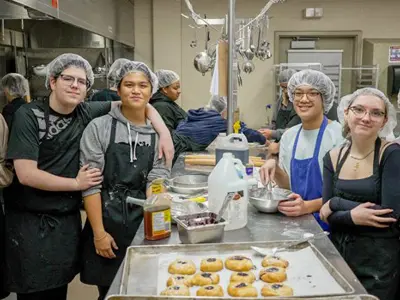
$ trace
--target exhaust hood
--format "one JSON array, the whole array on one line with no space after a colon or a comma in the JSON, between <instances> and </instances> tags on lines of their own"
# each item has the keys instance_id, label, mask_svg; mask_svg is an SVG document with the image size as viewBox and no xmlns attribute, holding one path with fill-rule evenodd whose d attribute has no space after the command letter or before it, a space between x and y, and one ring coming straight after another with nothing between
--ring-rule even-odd
<instances>
[{"instance_id":1,"label":"exhaust hood","mask_svg":"<svg viewBox=\"0 0 400 300\"><path fill-rule=\"evenodd\" d=\"M25 19L44 20L55 19L81 28L102 36L129 46L134 46L134 7L131 1L125 0L59 0L55 1L45 0L0 0L0 19Z\"/></svg>"}]
</instances>

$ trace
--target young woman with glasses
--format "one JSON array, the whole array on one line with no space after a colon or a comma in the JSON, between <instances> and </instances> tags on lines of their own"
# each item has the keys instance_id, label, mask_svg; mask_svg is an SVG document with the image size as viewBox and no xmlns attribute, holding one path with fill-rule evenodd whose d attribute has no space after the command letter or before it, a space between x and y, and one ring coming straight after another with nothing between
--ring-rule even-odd
<instances>
[{"instance_id":1,"label":"young woman with glasses","mask_svg":"<svg viewBox=\"0 0 400 300\"><path fill-rule=\"evenodd\" d=\"M400 248L398 221L398 214L400 210L400 145L387 142L384 138L391 133L397 122L395 109L388 99L381 91L371 88L363 88L342 99L338 110L339 116L344 121L343 136L349 141L345 145L329 152L324 159L324 185L323 198L324 204L321 210L321 217L331 225L331 240L350 267L369 293L386 300L399 299L395 294L398 288Z\"/></svg>"}]
</instances>

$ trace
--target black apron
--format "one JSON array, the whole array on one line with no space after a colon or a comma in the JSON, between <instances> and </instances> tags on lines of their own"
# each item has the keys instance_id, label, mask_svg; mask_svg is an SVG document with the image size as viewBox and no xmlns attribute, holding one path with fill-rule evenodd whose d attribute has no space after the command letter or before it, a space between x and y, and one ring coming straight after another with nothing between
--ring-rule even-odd
<instances>
[{"instance_id":1,"label":"black apron","mask_svg":"<svg viewBox=\"0 0 400 300\"><path fill-rule=\"evenodd\" d=\"M395 295L398 287L400 243L397 234L387 234L388 229L381 229L363 226L358 226L353 229L347 227L342 229L333 227L331 230L331 238L333 243L357 277L369 293L383 300L398 300ZM379 162L379 156L381 140L378 138L375 144L375 148L372 178L375 184L375 192L369 197L356 196L340 190L337 187L338 178L342 167L351 150L349 146L342 159L338 161L334 178L334 196L363 203L368 202L373 202L379 205L381 204L381 186ZM339 158L340 158L343 147L340 151Z\"/></svg>"},{"instance_id":2,"label":"black apron","mask_svg":"<svg viewBox=\"0 0 400 300\"><path fill-rule=\"evenodd\" d=\"M82 236L83 252L81 276L81 281L87 284L102 286L110 286L125 256L126 250L130 245L143 219L143 211L142 207L135 205L126 203L126 197L129 196L141 199L146 199L146 193L147 176L153 166L155 151L155 133L151 134L151 146L138 144L131 146L136 146L137 160L130 164L130 145L125 143L115 143L117 120L113 118L109 145L105 154L105 165L103 173L104 178L101 192L102 204L102 217L105 230L113 237L119 249L118 250L112 249L116 256L114 259L108 259L96 254L93 238L93 232L89 222L87 219Z\"/></svg>"},{"instance_id":3,"label":"black apron","mask_svg":"<svg viewBox=\"0 0 400 300\"><path fill-rule=\"evenodd\" d=\"M79 242L81 230L81 220L79 207L81 202L81 192L52 192L40 190L20 184L16 175L12 184L4 190L5 210L6 239L5 243L6 259L7 284L10 291L18 293L32 293L56 288L67 284L73 280L79 270ZM48 103L44 103L44 113L46 125L46 133L42 140L39 150L38 168L55 175L70 178L75 178L79 170L79 144L84 128L90 120L80 106L75 109L73 119L65 130L48 141L46 138L49 132L49 117L50 111ZM55 153L60 158L54 163Z\"/></svg>"}]
</instances>

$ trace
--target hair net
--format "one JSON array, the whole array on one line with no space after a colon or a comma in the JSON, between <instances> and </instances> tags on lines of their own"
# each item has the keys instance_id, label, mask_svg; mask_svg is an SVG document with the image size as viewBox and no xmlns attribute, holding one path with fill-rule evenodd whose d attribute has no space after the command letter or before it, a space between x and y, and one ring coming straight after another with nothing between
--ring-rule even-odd
<instances>
[{"instance_id":1,"label":"hair net","mask_svg":"<svg viewBox=\"0 0 400 300\"><path fill-rule=\"evenodd\" d=\"M156 93L158 89L158 81L157 77L146 64L136 61L129 61L121 66L121 67L116 73L116 77L117 85L119 85L124 77L131 73L140 72L141 72L146 75L146 76L150 82L152 87L152 95Z\"/></svg>"},{"instance_id":2,"label":"hair net","mask_svg":"<svg viewBox=\"0 0 400 300\"><path fill-rule=\"evenodd\" d=\"M129 60L124 58L120 58L116 60L115 60L113 64L111 66L108 73L107 77L109 84L110 88L111 87L117 88L118 84L118 82L116 78L117 76L117 72L122 66L124 64L129 62Z\"/></svg>"},{"instance_id":3,"label":"hair net","mask_svg":"<svg viewBox=\"0 0 400 300\"><path fill-rule=\"evenodd\" d=\"M293 103L293 96L295 89L302 85L306 85L311 87L317 90L321 93L323 104L324 112L327 113L332 107L336 91L335 85L329 77L323 73L315 70L307 69L293 74L288 83L288 90L289 100Z\"/></svg>"},{"instance_id":4,"label":"hair net","mask_svg":"<svg viewBox=\"0 0 400 300\"><path fill-rule=\"evenodd\" d=\"M341 124L344 124L344 110L348 108L359 96L365 95L369 95L377 97L381 99L384 103L386 108L386 112L387 122L379 134L380 137L385 138L393 135L393 130L397 125L397 118L396 111L394 107L384 93L377 89L373 88L364 88L357 90L352 94L347 95L341 98L337 111L339 120Z\"/></svg>"},{"instance_id":5,"label":"hair net","mask_svg":"<svg viewBox=\"0 0 400 300\"><path fill-rule=\"evenodd\" d=\"M17 73L9 73L2 78L1 83L2 90L7 89L7 91L10 95L12 97L23 97L29 94L29 84L25 77Z\"/></svg>"},{"instance_id":6,"label":"hair net","mask_svg":"<svg viewBox=\"0 0 400 300\"><path fill-rule=\"evenodd\" d=\"M167 87L176 82L180 80L180 78L178 74L173 71L169 70L164 70L162 69L155 72L159 82L159 88Z\"/></svg>"},{"instance_id":7,"label":"hair net","mask_svg":"<svg viewBox=\"0 0 400 300\"><path fill-rule=\"evenodd\" d=\"M227 101L226 97L221 97L217 95L213 95L210 100L208 105L206 107L207 109L211 109L217 111L218 113L222 113L227 107Z\"/></svg>"},{"instance_id":8,"label":"hair net","mask_svg":"<svg viewBox=\"0 0 400 300\"><path fill-rule=\"evenodd\" d=\"M88 82L88 89L90 89L94 82L94 76L91 65L90 66L89 62L82 57L76 54L70 53L65 53L55 58L47 67L47 71L45 85L47 89L50 89L50 77L58 78L62 72L66 69L70 67L74 67L81 68L85 71Z\"/></svg>"},{"instance_id":9,"label":"hair net","mask_svg":"<svg viewBox=\"0 0 400 300\"><path fill-rule=\"evenodd\" d=\"M285 69L280 72L279 75L278 79L279 83L288 83L290 79L297 71L293 69Z\"/></svg>"}]
</instances>

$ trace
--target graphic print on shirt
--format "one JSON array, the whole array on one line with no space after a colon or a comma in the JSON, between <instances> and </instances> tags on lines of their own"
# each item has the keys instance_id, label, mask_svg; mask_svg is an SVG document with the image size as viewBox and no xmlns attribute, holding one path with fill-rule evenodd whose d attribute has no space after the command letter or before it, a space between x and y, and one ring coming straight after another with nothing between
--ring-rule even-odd
<instances>
[{"instance_id":1,"label":"graphic print on shirt","mask_svg":"<svg viewBox=\"0 0 400 300\"><path fill-rule=\"evenodd\" d=\"M46 139L49 140L61 133L64 129L66 129L71 122L72 120L72 116L68 117L61 117L50 114L49 117L49 125L48 134ZM46 132L46 124L44 114L44 112L38 109L32 108L32 110L37 119L39 127L39 136L40 144Z\"/></svg>"}]
</instances>

